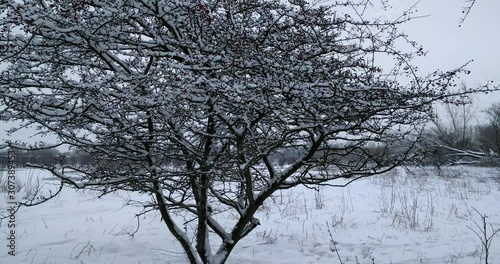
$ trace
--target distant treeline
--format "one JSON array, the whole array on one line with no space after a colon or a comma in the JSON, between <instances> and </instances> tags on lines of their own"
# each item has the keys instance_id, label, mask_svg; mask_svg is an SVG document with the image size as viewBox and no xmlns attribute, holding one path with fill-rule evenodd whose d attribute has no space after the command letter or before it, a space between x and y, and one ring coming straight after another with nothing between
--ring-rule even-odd
<instances>
[{"instance_id":1,"label":"distant treeline","mask_svg":"<svg viewBox=\"0 0 500 264\"><path fill-rule=\"evenodd\" d=\"M499 166L497 151L500 151L498 143L500 138L499 130L491 126L476 127L474 135L481 135L477 137L469 137L465 142L452 131L428 131L425 137L417 144L420 148L409 148L411 152L403 153L409 147L404 145L411 143L406 141L394 142L390 145L374 144L369 146L357 147L336 145L318 151L313 159L322 160L325 165L346 165L357 168L369 167L374 165L383 166L391 160L402 155L414 155L416 150L420 155L419 163L423 165L450 165L467 164L481 166ZM56 165L60 164L76 166L96 166L112 168L119 168L123 162L130 163L123 159L100 158L83 151L74 151L62 152L57 149L43 149L41 150L15 150L15 161L17 167L24 167L30 163L35 164ZM270 156L270 162L280 165L292 164L303 155L303 151L299 149L286 149L277 151ZM181 159L175 160L159 157L158 161L166 165L180 166L184 165ZM8 166L8 155L7 150L0 150L0 169ZM457 142L451 142L452 138Z\"/></svg>"},{"instance_id":2,"label":"distant treeline","mask_svg":"<svg viewBox=\"0 0 500 264\"><path fill-rule=\"evenodd\" d=\"M116 165L117 161L112 161L109 159L101 159L83 151L76 151L62 152L57 149L44 149L40 150L15 150L15 161L17 167L25 167L28 163L36 164L55 165L60 164L76 166L102 166L106 164L111 165ZM387 148L373 147L362 148L355 150L351 148L344 149L336 145L336 151L332 151L320 150L316 155L315 159L321 159L328 163L349 163L355 166L362 166L363 163L381 163L389 157L390 153ZM275 164L282 165L293 163L303 155L301 149L288 149L278 151L271 155L270 161ZM5 168L8 163L8 155L7 150L0 150L0 168ZM162 162L167 165L182 166L182 161L178 160L165 160Z\"/></svg>"},{"instance_id":3,"label":"distant treeline","mask_svg":"<svg viewBox=\"0 0 500 264\"><path fill-rule=\"evenodd\" d=\"M92 165L94 161L91 155L87 153L79 151L65 152L61 152L56 149L45 149L41 150L33 150L29 151L25 150L15 150L15 162L17 167L24 167L27 163L40 164L60 164L83 165ZM6 167L8 163L8 155L7 150L2 150L0 153L0 167Z\"/></svg>"}]
</instances>

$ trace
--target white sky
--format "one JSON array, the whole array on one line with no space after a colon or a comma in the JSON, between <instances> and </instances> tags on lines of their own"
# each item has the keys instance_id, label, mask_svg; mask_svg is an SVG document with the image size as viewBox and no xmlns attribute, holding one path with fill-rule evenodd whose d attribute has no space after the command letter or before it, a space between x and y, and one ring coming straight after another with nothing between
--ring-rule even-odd
<instances>
[{"instance_id":1,"label":"white sky","mask_svg":"<svg viewBox=\"0 0 500 264\"><path fill-rule=\"evenodd\" d=\"M427 17L419 18L407 24L403 27L404 32L408 34L410 38L417 41L428 51L428 55L416 62L422 73L438 69L444 70L458 67L470 60L475 60L467 67L472 73L462 78L466 85L473 87L491 80L495 85L500 85L500 17L500 1L488 0L477 0L465 21L459 28L463 8L468 4L463 0L421 0L418 6L416 15L430 15ZM500 102L500 91L486 95L482 94L474 97L479 109L484 109L496 102ZM393 0L394 6L400 6L399 11L417 1L414 0Z\"/></svg>"},{"instance_id":2,"label":"white sky","mask_svg":"<svg viewBox=\"0 0 500 264\"><path fill-rule=\"evenodd\" d=\"M463 0L421 0L417 7L416 16L429 16L417 19L403 26L402 30L409 35L410 39L417 41L428 51L428 55L414 62L420 69L421 74L437 69L446 70L458 67L470 60L475 60L467 68L473 72L462 80L469 86L474 86L492 79L496 85L500 85L500 15L500 1L488 0L478 0L464 23L459 28L459 22L463 15L461 10L468 4ZM417 0L390 0L389 2L393 8L389 12L383 13L371 10L373 16L382 15L386 18L397 17L408 7L413 5ZM479 108L483 109L495 102L500 102L500 91L486 95L477 95L476 99ZM5 131L7 124L2 124L0 128L0 142L6 139L27 139L34 131L23 131L12 137L7 137ZM34 138L28 141L39 140L41 138ZM43 141L52 141L49 137Z\"/></svg>"}]
</instances>

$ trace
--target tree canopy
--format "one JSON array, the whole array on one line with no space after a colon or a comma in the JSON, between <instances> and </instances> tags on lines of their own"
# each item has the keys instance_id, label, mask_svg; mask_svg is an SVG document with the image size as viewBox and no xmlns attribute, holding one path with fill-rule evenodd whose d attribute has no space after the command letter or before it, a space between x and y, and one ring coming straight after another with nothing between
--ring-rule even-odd
<instances>
[{"instance_id":1,"label":"tree canopy","mask_svg":"<svg viewBox=\"0 0 500 264\"><path fill-rule=\"evenodd\" d=\"M328 6L300 1L260 0L246 1L192 0L165 1L161 0L67 0L16 1L4 0L0 4L5 16L0 19L0 61L7 66L0 71L0 119L5 120L23 120L23 126L37 126L39 133L57 135L58 142L92 155L98 162L93 166L82 167L60 164L34 163L30 166L48 170L61 180L61 186L96 189L105 194L117 191L143 192L153 198L143 206L146 213L152 208L160 214L167 227L179 242L191 263L223 263L238 242L260 224L254 213L278 190L290 188L301 184L313 186L341 178L353 180L387 171L417 155L413 148L422 124L429 120L433 102L441 100L457 100L454 80L465 71L462 67L420 75L411 62L412 57L425 55L424 50L397 29L398 25L409 20L410 12L394 21L365 21L361 10L356 16L341 12L347 6L359 11L357 3L349 1ZM284 152L294 153L295 160L286 166L278 166L269 159ZM230 226L221 226L219 220L230 215L238 215ZM393 67L385 68L377 63L380 57L393 59ZM400 150L381 159L379 154L396 144ZM197 220L183 225L178 217L193 217ZM8 146L21 149L31 147L10 141ZM370 144L376 145L380 151L370 152L365 149ZM65 174L70 170L79 172L79 178ZM400 50L401 43L406 43L407 50ZM490 89L482 87L464 93Z\"/></svg>"}]
</instances>

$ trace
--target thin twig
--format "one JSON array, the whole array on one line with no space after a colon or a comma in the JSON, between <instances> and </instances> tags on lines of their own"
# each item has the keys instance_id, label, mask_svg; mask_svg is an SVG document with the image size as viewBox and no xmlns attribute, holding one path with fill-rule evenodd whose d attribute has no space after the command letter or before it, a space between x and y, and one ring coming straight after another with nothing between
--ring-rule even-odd
<instances>
[{"instance_id":1,"label":"thin twig","mask_svg":"<svg viewBox=\"0 0 500 264\"><path fill-rule=\"evenodd\" d=\"M333 246L333 250L330 248L331 251L334 252L332 251L336 252L337 256L339 260L340 264L343 264L343 262L336 246L337 241L334 241L333 236L331 232L330 227L328 221L326 223L328 232L330 237L330 240Z\"/></svg>"}]
</instances>

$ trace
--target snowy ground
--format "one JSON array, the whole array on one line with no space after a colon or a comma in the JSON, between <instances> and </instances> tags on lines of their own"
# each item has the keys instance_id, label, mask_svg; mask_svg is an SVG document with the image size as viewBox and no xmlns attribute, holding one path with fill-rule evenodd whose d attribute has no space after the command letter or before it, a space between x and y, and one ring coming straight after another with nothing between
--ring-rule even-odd
<instances>
[{"instance_id":1,"label":"snowy ground","mask_svg":"<svg viewBox=\"0 0 500 264\"><path fill-rule=\"evenodd\" d=\"M482 226L480 214L487 215L487 233L500 228L500 170L461 167L439 171L431 168L414 170L411 174L401 168L385 175L360 180L345 188L323 188L318 191L302 188L283 191L265 205L258 215L262 225L239 244L227 263L340 263L339 256L343 263L363 264L456 263L470 264L481 263L482 252L481 241L473 231L482 232L476 225ZM136 207L123 205L128 198L125 193L98 199L94 193L66 189L58 198L36 207L22 208L17 213L17 257L7 256L6 239L8 229L4 220L0 227L2 232L0 256L0 263L67 264L90 264L187 263L179 246L168 232L158 215L150 214L140 219L140 228L134 236L130 236L137 228L137 219L133 217L140 209ZM500 234L493 238L490 250L490 263L500 263ZM17 177L26 181L49 176L43 172L34 170L18 170ZM6 215L6 198L4 192L0 196L0 214Z\"/></svg>"}]
</instances>

